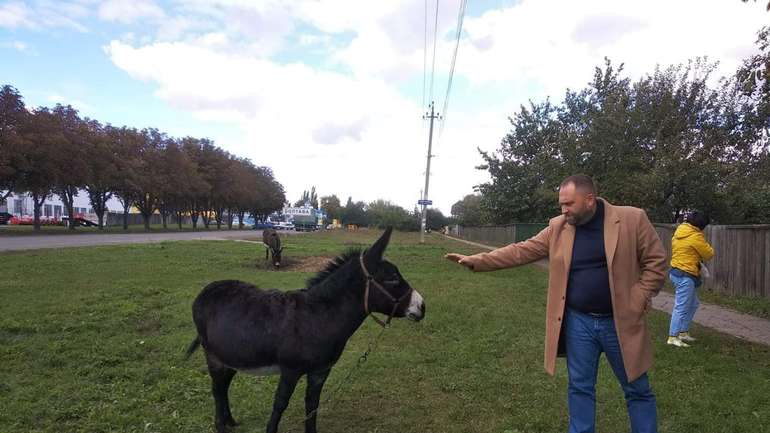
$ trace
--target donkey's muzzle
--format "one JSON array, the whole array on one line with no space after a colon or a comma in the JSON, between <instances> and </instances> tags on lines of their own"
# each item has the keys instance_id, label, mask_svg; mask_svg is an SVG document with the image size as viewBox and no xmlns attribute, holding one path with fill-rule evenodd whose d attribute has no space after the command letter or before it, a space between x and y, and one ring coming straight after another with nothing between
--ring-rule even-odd
<instances>
[{"instance_id":1,"label":"donkey's muzzle","mask_svg":"<svg viewBox=\"0 0 770 433\"><path fill-rule=\"evenodd\" d=\"M405 316L409 319L418 322L424 318L425 312L425 304L424 300L417 290L413 290L412 293L409 306L408 307Z\"/></svg>"}]
</instances>

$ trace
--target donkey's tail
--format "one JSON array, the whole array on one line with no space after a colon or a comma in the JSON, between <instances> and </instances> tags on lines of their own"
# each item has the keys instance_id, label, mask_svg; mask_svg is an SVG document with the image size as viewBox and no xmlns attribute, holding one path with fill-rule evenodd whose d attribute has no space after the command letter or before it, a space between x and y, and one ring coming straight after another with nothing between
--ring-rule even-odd
<instances>
[{"instance_id":1,"label":"donkey's tail","mask_svg":"<svg viewBox=\"0 0 770 433\"><path fill-rule=\"evenodd\" d=\"M185 359L189 359L190 356L197 350L201 343L200 336L196 336L196 337L190 344L186 351Z\"/></svg>"}]
</instances>

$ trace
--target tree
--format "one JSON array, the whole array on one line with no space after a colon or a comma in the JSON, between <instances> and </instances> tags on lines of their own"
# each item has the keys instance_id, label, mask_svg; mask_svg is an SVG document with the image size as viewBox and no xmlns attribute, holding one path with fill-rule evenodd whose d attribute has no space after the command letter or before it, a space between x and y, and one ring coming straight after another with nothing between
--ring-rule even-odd
<instances>
[{"instance_id":1,"label":"tree","mask_svg":"<svg viewBox=\"0 0 770 433\"><path fill-rule=\"evenodd\" d=\"M59 196L63 203L69 218L69 230L74 230L77 225L75 225L74 200L80 190L84 188L86 184L88 169L88 156L86 152L86 139L89 135L86 121L82 120L74 107L57 104L50 112L52 122L57 133L60 137L56 151L51 156L54 169L48 174L54 178L53 192Z\"/></svg>"},{"instance_id":2,"label":"tree","mask_svg":"<svg viewBox=\"0 0 770 433\"><path fill-rule=\"evenodd\" d=\"M139 163L136 168L137 192L134 202L143 218L145 230L150 231L150 220L160 203L160 198L163 193L163 188L158 181L163 172L163 152L168 140L167 135L154 128L146 128L141 131L140 136L141 140L139 150L140 154Z\"/></svg>"},{"instance_id":3,"label":"tree","mask_svg":"<svg viewBox=\"0 0 770 433\"><path fill-rule=\"evenodd\" d=\"M96 120L86 121L86 127L84 131L87 135L85 140L86 152L88 156L85 186L93 209L97 216L99 229L104 230L104 215L107 211L107 202L112 196L118 182L116 176L118 169L118 164L115 147L104 127Z\"/></svg>"},{"instance_id":4,"label":"tree","mask_svg":"<svg viewBox=\"0 0 770 433\"><path fill-rule=\"evenodd\" d=\"M318 209L318 200L315 188L315 186L313 186L310 191L304 190L302 197L293 205L296 207L302 207L308 202L313 209Z\"/></svg>"},{"instance_id":5,"label":"tree","mask_svg":"<svg viewBox=\"0 0 770 433\"><path fill-rule=\"evenodd\" d=\"M0 203L4 202L7 197L13 192L20 179L23 162L23 155L25 151L23 144L22 130L28 121L29 114L26 109L22 97L14 87L7 85L0 87Z\"/></svg>"},{"instance_id":6,"label":"tree","mask_svg":"<svg viewBox=\"0 0 770 433\"><path fill-rule=\"evenodd\" d=\"M349 197L345 206L342 212L342 218L345 224L348 224L360 226L368 226L368 221L366 211L366 205L363 201L353 202L351 197Z\"/></svg>"},{"instance_id":7,"label":"tree","mask_svg":"<svg viewBox=\"0 0 770 433\"><path fill-rule=\"evenodd\" d=\"M385 228L391 226L398 229L402 229L409 225L410 220L412 220L412 216L403 208L388 201L380 199L368 204L366 211L366 220L368 225L380 228Z\"/></svg>"},{"instance_id":8,"label":"tree","mask_svg":"<svg viewBox=\"0 0 770 433\"><path fill-rule=\"evenodd\" d=\"M179 229L181 230L184 216L189 207L188 203L192 194L192 187L196 184L198 175L197 168L178 140L169 139L161 152L160 159L161 168L158 179L159 187L158 201L163 227L167 228L168 216L175 215Z\"/></svg>"},{"instance_id":9,"label":"tree","mask_svg":"<svg viewBox=\"0 0 770 433\"><path fill-rule=\"evenodd\" d=\"M521 111L510 119L513 129L503 140L496 154L479 151L486 162L477 168L488 170L492 178L491 182L479 185L478 189L482 196L481 206L491 222L499 224L520 221L528 222L544 220L555 211L556 196L555 181L562 169L556 157L557 151L556 145L562 132L559 122L555 120L556 108L547 101L542 104L530 103L530 108L521 107Z\"/></svg>"},{"instance_id":10,"label":"tree","mask_svg":"<svg viewBox=\"0 0 770 433\"><path fill-rule=\"evenodd\" d=\"M468 227L480 226L485 223L485 216L482 211L481 204L482 199L481 195L475 194L468 194L463 199L456 202L451 208L451 214L460 225Z\"/></svg>"},{"instance_id":11,"label":"tree","mask_svg":"<svg viewBox=\"0 0 770 433\"><path fill-rule=\"evenodd\" d=\"M206 179L202 166L204 158L203 155L203 149L207 143L192 137L186 137L181 140L182 147L196 170L196 176L190 177L189 181L187 201L187 210L191 216L191 220L194 230L197 229L198 218L204 210L211 188L211 186Z\"/></svg>"},{"instance_id":12,"label":"tree","mask_svg":"<svg viewBox=\"0 0 770 433\"><path fill-rule=\"evenodd\" d=\"M116 159L116 165L115 180L113 192L117 199L121 202L123 213L123 229L128 230L128 219L129 211L139 194L139 167L141 163L141 149L143 138L140 132L135 129L126 127L116 128L108 125L105 129L108 139L115 149Z\"/></svg>"},{"instance_id":13,"label":"tree","mask_svg":"<svg viewBox=\"0 0 770 433\"><path fill-rule=\"evenodd\" d=\"M267 167L256 167L256 182L253 186L253 192L251 204L251 213L256 221L264 222L271 213L281 210L286 200L283 186L274 179L272 170Z\"/></svg>"},{"instance_id":14,"label":"tree","mask_svg":"<svg viewBox=\"0 0 770 433\"><path fill-rule=\"evenodd\" d=\"M28 192L33 200L34 230L38 232L41 228L40 222L41 208L45 200L50 197L55 186L55 180L52 175L58 168L55 162L55 155L64 145L64 138L61 133L57 120L50 110L44 109L37 109L31 116L22 133L23 140L29 143L25 148L23 159L20 165L20 175L18 179L17 189Z\"/></svg>"},{"instance_id":15,"label":"tree","mask_svg":"<svg viewBox=\"0 0 770 433\"><path fill-rule=\"evenodd\" d=\"M229 206L227 210L227 220L228 228L232 229L233 220L234 216L238 216L240 230L244 225L244 218L251 208L252 191L259 180L256 168L250 160L245 158L235 158L231 161L230 176L233 181L233 186L230 192L230 199Z\"/></svg>"},{"instance_id":16,"label":"tree","mask_svg":"<svg viewBox=\"0 0 770 433\"><path fill-rule=\"evenodd\" d=\"M745 182L751 178L747 173L762 173L757 164L767 147L767 126L770 118L762 109L762 92L754 87L747 93L740 79L730 78L719 88L710 88L707 83L715 65L698 59L687 64L660 69L634 82L622 76L623 66L616 68L607 60L604 68L597 68L593 79L587 88L577 91L568 90L562 104L532 103L511 118L512 128L495 153L481 152L486 163L478 168L490 171L491 181L478 186L481 197L480 207L491 222L500 223L545 221L557 213L557 192L560 181L570 174L584 173L593 177L599 185L600 195L610 201L645 208L653 220L668 222L690 209L698 208L712 214L714 221L740 223L748 217L734 212L747 206Z\"/></svg>"},{"instance_id":17,"label":"tree","mask_svg":"<svg viewBox=\"0 0 770 433\"><path fill-rule=\"evenodd\" d=\"M342 207L339 198L335 195L321 197L320 202L320 207L326 214L329 220L337 219L341 219L341 215Z\"/></svg>"},{"instance_id":18,"label":"tree","mask_svg":"<svg viewBox=\"0 0 770 433\"><path fill-rule=\"evenodd\" d=\"M451 219L447 217L438 209L432 208L428 208L426 212L426 227L430 230L440 230L446 226L451 225Z\"/></svg>"}]
</instances>

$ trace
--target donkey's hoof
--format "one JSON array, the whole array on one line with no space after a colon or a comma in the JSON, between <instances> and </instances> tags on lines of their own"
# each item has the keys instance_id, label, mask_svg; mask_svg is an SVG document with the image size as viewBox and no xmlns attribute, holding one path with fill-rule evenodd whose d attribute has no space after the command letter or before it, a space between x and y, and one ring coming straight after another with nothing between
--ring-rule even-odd
<instances>
[{"instance_id":1,"label":"donkey's hoof","mask_svg":"<svg viewBox=\"0 0 770 433\"><path fill-rule=\"evenodd\" d=\"M225 424L226 426L233 427L240 425L241 424L231 417L225 422Z\"/></svg>"}]
</instances>

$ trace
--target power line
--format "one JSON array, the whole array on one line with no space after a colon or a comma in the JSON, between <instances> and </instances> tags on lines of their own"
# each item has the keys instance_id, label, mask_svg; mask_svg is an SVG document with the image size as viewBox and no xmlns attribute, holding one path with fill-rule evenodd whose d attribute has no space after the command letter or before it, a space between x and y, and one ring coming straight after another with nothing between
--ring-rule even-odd
<instances>
[{"instance_id":1,"label":"power line","mask_svg":"<svg viewBox=\"0 0 770 433\"><path fill-rule=\"evenodd\" d=\"M440 126L439 133L439 139L442 135L446 121L449 99L457 57L459 45L463 24L467 0L462 0L460 6L458 13L457 28L455 46L450 68L450 70L446 92L442 111L443 119Z\"/></svg>"},{"instance_id":2,"label":"power line","mask_svg":"<svg viewBox=\"0 0 770 433\"><path fill-rule=\"evenodd\" d=\"M437 27L439 8L439 0L436 0L436 6L434 27L433 46L433 54L431 75L430 86L430 100L433 101L433 86L435 74L436 44L437 46Z\"/></svg>"},{"instance_id":3,"label":"power line","mask_svg":"<svg viewBox=\"0 0 770 433\"><path fill-rule=\"evenodd\" d=\"M428 32L427 28L428 22L428 0L425 0L424 5L425 5L424 12L424 43L423 54L424 52L423 61L423 78L422 101L421 108L425 106L426 87L427 73L427 36Z\"/></svg>"}]
</instances>

